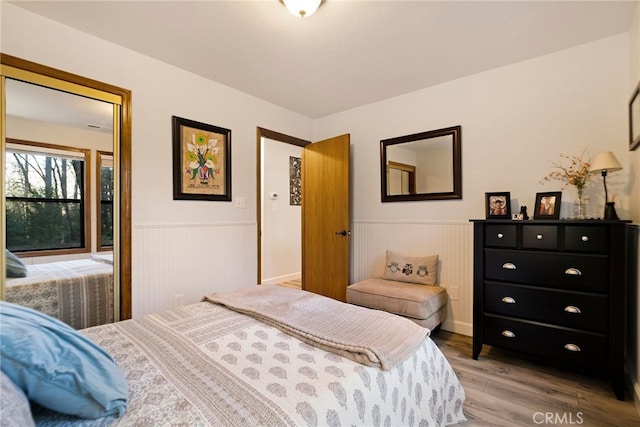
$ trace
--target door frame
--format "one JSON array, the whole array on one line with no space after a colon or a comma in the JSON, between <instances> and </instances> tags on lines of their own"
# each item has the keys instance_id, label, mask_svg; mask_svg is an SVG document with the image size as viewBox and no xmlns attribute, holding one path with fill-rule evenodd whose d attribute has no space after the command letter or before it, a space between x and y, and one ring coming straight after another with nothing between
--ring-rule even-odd
<instances>
[{"instance_id":1,"label":"door frame","mask_svg":"<svg viewBox=\"0 0 640 427\"><path fill-rule=\"evenodd\" d=\"M116 245L120 258L113 263L119 266L119 271L114 273L119 275L119 315L116 319L123 320L132 318L132 303L131 288L132 284L131 253L131 160L132 123L131 90L112 85L2 53L0 53L0 65L10 67L38 79L50 79L63 82L73 88L69 92L86 95L95 91L103 92L120 98L121 103L117 108L120 118L120 127L113 132L119 134L119 145L114 147L114 156L119 157L119 200L115 201L120 207L119 220L120 234L113 239L119 238ZM0 135L0 146L4 154L4 135ZM0 267L5 268L4 253L0 258ZM1 226L4 227L4 206L3 204ZM0 110L4 119L4 105ZM114 256L116 252L114 247Z\"/></svg>"},{"instance_id":2,"label":"door frame","mask_svg":"<svg viewBox=\"0 0 640 427\"><path fill-rule=\"evenodd\" d=\"M257 127L257 136L256 145L257 149L256 162L256 204L257 226L257 283L260 284L262 280L262 272L261 268L262 264L262 197L261 191L262 183L262 172L261 167L263 155L261 145L262 138L265 138L301 147L311 144L311 141L306 140L291 136L285 134L260 127Z\"/></svg>"}]
</instances>

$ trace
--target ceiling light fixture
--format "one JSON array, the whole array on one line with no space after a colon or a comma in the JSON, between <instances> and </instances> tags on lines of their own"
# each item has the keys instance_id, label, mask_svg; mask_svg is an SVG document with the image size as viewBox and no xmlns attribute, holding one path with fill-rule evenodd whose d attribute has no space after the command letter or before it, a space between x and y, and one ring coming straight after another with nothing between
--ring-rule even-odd
<instances>
[{"instance_id":1,"label":"ceiling light fixture","mask_svg":"<svg viewBox=\"0 0 640 427\"><path fill-rule=\"evenodd\" d=\"M325 0L280 0L289 11L294 15L301 17L308 17L312 15Z\"/></svg>"}]
</instances>

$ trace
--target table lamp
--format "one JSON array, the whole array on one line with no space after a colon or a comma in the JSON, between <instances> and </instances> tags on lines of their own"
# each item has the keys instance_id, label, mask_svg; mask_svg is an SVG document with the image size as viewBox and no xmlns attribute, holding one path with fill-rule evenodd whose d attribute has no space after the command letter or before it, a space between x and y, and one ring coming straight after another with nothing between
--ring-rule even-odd
<instances>
[{"instance_id":1,"label":"table lamp","mask_svg":"<svg viewBox=\"0 0 640 427\"><path fill-rule=\"evenodd\" d=\"M619 219L615 210L615 201L609 201L606 182L606 177L608 173L618 171L623 168L611 151L608 151L600 153L596 156L591 164L589 171L592 173L601 172L605 193L605 198L604 219L608 219L615 220Z\"/></svg>"}]
</instances>

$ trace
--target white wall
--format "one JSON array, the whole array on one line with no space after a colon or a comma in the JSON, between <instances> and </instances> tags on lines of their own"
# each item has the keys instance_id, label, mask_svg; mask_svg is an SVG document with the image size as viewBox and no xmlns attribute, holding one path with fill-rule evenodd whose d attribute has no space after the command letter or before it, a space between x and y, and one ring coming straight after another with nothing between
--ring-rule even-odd
<instances>
[{"instance_id":1,"label":"white wall","mask_svg":"<svg viewBox=\"0 0 640 427\"><path fill-rule=\"evenodd\" d=\"M4 53L132 90L132 158L132 215L133 317L181 303L196 302L205 293L255 284L257 276L256 202L256 127L260 126L306 139L311 139L312 123L310 119L227 87L36 15L2 1L1 8L1 49ZM178 116L231 129L232 173L232 198L245 197L247 208L236 208L234 202L176 201L172 200L171 115Z\"/></svg>"},{"instance_id":2,"label":"white wall","mask_svg":"<svg viewBox=\"0 0 640 427\"><path fill-rule=\"evenodd\" d=\"M627 33L457 80L316 120L314 126L314 140L349 132L351 137L353 197L352 282L376 275L385 248L415 255L440 252L443 283L459 288L458 300L450 302L450 314L443 328L470 335L472 320L472 245L462 243L455 252L444 246L449 241L465 241L459 229L464 229L470 240L472 233L470 218L484 218L485 192L507 191L511 193L513 211L518 212L520 205L527 205L531 216L537 192L561 190L561 182L541 184L540 180L551 170L551 162L560 160L560 154L580 155L586 147L593 156L601 151L612 150L625 168L608 177L609 192L616 195L618 215L629 219L630 198L626 108L629 94L629 38ZM381 203L379 191L379 140L456 125L462 125L463 200ZM604 197L601 180L595 178L587 189L593 216L603 211ZM576 193L573 188L563 191L562 216L569 216ZM373 238L384 235L390 229L404 238ZM364 253L362 248L378 249L378 259L369 251ZM379 246L380 240L388 247Z\"/></svg>"},{"instance_id":3,"label":"white wall","mask_svg":"<svg viewBox=\"0 0 640 427\"><path fill-rule=\"evenodd\" d=\"M268 283L301 278L301 205L290 205L289 192L289 156L301 158L303 147L263 138L264 143L262 152L264 160L262 168L263 173L262 212L262 283ZM276 199L271 198L272 193L278 194Z\"/></svg>"},{"instance_id":4,"label":"white wall","mask_svg":"<svg viewBox=\"0 0 640 427\"><path fill-rule=\"evenodd\" d=\"M574 48L460 79L384 101L364 106L316 120L314 124L314 140L349 132L351 136L353 162L353 220L377 219L386 220L465 220L484 217L484 192L510 191L514 208L522 205L533 206L536 192L560 190L561 183L544 185L539 182L551 169L551 162L560 160L560 153L580 155L586 147L593 156L603 150L612 150L625 168L608 177L609 192L616 194L616 209L621 217L628 218L630 191L627 185L630 171L627 147L627 125L626 110L629 94L629 34L621 34ZM463 199L447 202L381 203L379 192L379 140L455 125L462 125ZM600 179L593 179L588 191L595 214L605 202ZM564 191L563 215L567 215L576 191L568 189Z\"/></svg>"},{"instance_id":5,"label":"white wall","mask_svg":"<svg viewBox=\"0 0 640 427\"><path fill-rule=\"evenodd\" d=\"M613 150L625 169L609 176L609 192L616 195L616 210L623 219L632 215L638 222L639 152L627 152L627 107L633 72L638 76L638 16L631 36L623 34L336 114L314 121L224 86L32 14L3 1L2 6L2 52L133 90L133 293L134 316L165 308L175 303L196 301L206 291L225 290L256 282L255 134L257 125L308 140L318 140L346 133L351 134L352 178L352 281L376 273L379 260L374 254L361 257L360 247L373 236L385 235L380 244L399 251L441 251L442 276L449 286L459 287L459 300L451 302L447 328L468 333L471 323L471 246L465 242L455 249L441 247L448 241L468 241L472 229L467 219L484 217L484 192L510 191L515 212L521 204L533 206L536 192L560 190L561 183L543 185L538 183L561 154L580 154L586 147L592 155L605 150ZM379 140L456 125L462 125L463 200L380 203ZM232 196L246 198L246 209L236 208L235 203L172 201L171 144L171 114L232 129ZM594 216L601 212L604 196L599 179L594 179L587 191ZM575 192L570 189L564 191L562 215L568 215ZM397 230L402 239L387 235L390 229ZM372 246L381 253L385 248Z\"/></svg>"},{"instance_id":6,"label":"white wall","mask_svg":"<svg viewBox=\"0 0 640 427\"><path fill-rule=\"evenodd\" d=\"M416 168L417 194L424 193L451 192L454 188L454 177L451 162L453 151L451 141L451 136L447 140L440 140L429 142L431 146L427 152L419 152L417 158Z\"/></svg>"},{"instance_id":7,"label":"white wall","mask_svg":"<svg viewBox=\"0 0 640 427\"><path fill-rule=\"evenodd\" d=\"M628 351L627 362L627 370L630 375L637 410L640 414L640 341L638 334L640 327L640 312L638 308L640 304L640 207L640 147L634 151L629 153L630 173L631 179L629 183L631 194L631 217L634 221L634 227L629 229L628 235L628 258L630 265L635 261L635 266L631 265L629 273L628 293L629 297L628 304L628 311L627 334L628 338L627 347ZM630 35L630 77L628 89L628 93L631 94L640 80L640 3L636 8L632 19Z\"/></svg>"},{"instance_id":8,"label":"white wall","mask_svg":"<svg viewBox=\"0 0 640 427\"><path fill-rule=\"evenodd\" d=\"M630 52L630 71L627 91L629 99L638 84L640 84L640 3L636 8L632 21L631 30L629 34ZM629 183L630 191L632 195L631 206L631 217L635 223L640 223L640 147L633 152L629 152L630 174L631 179Z\"/></svg>"}]
</instances>

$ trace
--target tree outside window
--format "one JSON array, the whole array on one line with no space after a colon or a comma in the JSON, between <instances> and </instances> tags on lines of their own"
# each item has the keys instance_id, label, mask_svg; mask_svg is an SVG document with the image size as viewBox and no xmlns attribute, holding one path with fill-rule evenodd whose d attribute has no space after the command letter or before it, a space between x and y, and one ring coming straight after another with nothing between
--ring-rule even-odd
<instances>
[{"instance_id":1,"label":"tree outside window","mask_svg":"<svg viewBox=\"0 0 640 427\"><path fill-rule=\"evenodd\" d=\"M6 225L6 245L9 250L17 252L84 248L86 240L85 231L85 177L86 171L85 156L83 152L64 153L59 151L50 150L30 151L39 149L37 147L12 149L8 144L5 157Z\"/></svg>"},{"instance_id":2,"label":"tree outside window","mask_svg":"<svg viewBox=\"0 0 640 427\"><path fill-rule=\"evenodd\" d=\"M113 212L114 190L114 176L113 158L112 153L98 152L99 176L99 192L98 221L100 234L98 239L99 245L99 249L108 250L113 249Z\"/></svg>"}]
</instances>

